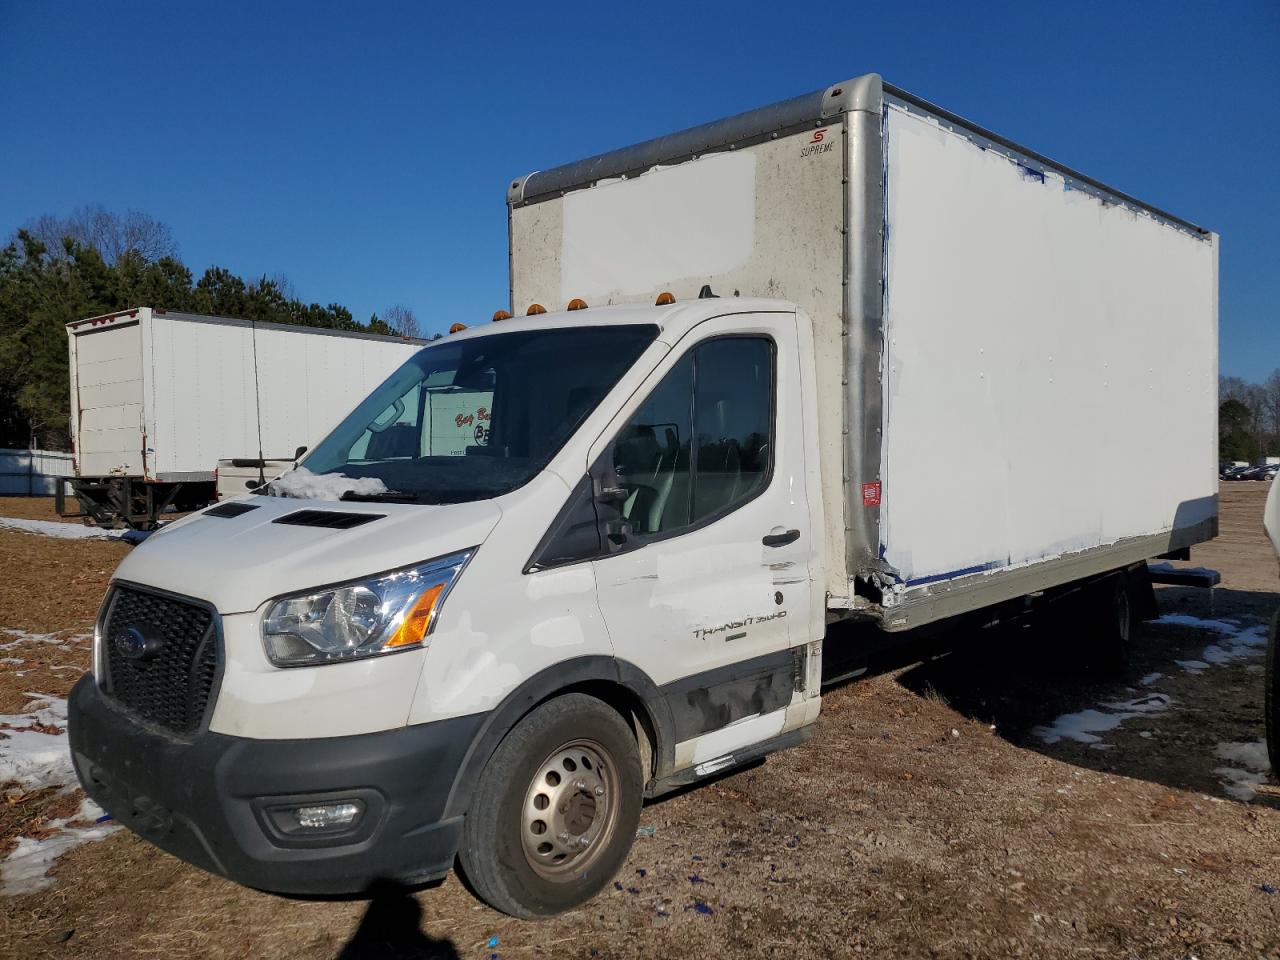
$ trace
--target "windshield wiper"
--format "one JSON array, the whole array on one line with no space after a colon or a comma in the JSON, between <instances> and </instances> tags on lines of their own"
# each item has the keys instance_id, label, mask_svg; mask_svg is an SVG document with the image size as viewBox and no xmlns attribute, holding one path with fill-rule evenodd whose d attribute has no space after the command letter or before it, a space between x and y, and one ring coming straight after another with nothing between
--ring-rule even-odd
<instances>
[{"instance_id":1,"label":"windshield wiper","mask_svg":"<svg viewBox=\"0 0 1280 960\"><path fill-rule=\"evenodd\" d=\"M363 502L414 503L419 502L420 494L393 490L384 491L379 493L358 493L350 490L343 493L339 499L343 501Z\"/></svg>"}]
</instances>

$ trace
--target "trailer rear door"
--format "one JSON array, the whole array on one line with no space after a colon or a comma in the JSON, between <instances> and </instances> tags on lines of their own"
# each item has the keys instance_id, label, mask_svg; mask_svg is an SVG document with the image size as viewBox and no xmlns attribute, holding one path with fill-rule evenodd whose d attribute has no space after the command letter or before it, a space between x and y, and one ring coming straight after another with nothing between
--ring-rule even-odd
<instances>
[{"instance_id":1,"label":"trailer rear door","mask_svg":"<svg viewBox=\"0 0 1280 960\"><path fill-rule=\"evenodd\" d=\"M144 473L142 334L140 322L135 321L75 331L73 348L76 373L78 420L76 431L79 475L96 476L119 472L137 476Z\"/></svg>"}]
</instances>

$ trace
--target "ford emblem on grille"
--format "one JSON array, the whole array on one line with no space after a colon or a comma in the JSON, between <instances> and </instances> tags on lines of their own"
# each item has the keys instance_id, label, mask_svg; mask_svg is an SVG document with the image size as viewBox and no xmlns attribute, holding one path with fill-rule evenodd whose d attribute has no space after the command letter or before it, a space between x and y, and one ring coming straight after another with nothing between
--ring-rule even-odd
<instances>
[{"instance_id":1,"label":"ford emblem on grille","mask_svg":"<svg viewBox=\"0 0 1280 960\"><path fill-rule=\"evenodd\" d=\"M143 626L130 626L122 630L114 639L114 646L121 655L132 660L148 660L158 655L164 647L163 637Z\"/></svg>"}]
</instances>

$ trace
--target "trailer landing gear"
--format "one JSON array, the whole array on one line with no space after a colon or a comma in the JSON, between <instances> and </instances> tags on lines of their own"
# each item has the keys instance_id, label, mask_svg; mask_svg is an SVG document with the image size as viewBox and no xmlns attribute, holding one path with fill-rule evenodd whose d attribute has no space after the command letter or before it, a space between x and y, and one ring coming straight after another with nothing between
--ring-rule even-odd
<instances>
[{"instance_id":1,"label":"trailer landing gear","mask_svg":"<svg viewBox=\"0 0 1280 960\"><path fill-rule=\"evenodd\" d=\"M55 506L59 515L65 517L83 517L102 527L113 528L130 528L145 531L154 529L167 511L186 512L206 506L214 499L215 485L214 481L147 481L140 477L80 477L69 479L66 484L59 484L55 494ZM77 513L66 510L65 485L69 485L80 509Z\"/></svg>"}]
</instances>

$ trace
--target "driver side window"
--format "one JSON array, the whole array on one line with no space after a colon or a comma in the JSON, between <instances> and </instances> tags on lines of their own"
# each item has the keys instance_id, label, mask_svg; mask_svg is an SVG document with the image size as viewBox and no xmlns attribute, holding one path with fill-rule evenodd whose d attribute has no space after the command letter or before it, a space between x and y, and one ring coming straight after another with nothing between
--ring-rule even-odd
<instances>
[{"instance_id":1,"label":"driver side window","mask_svg":"<svg viewBox=\"0 0 1280 960\"><path fill-rule=\"evenodd\" d=\"M770 472L774 401L773 343L764 337L728 337L707 341L693 348L669 372L619 432L614 443L613 464L619 486L627 493L620 510L636 535L667 535L731 511L766 488Z\"/></svg>"}]
</instances>

